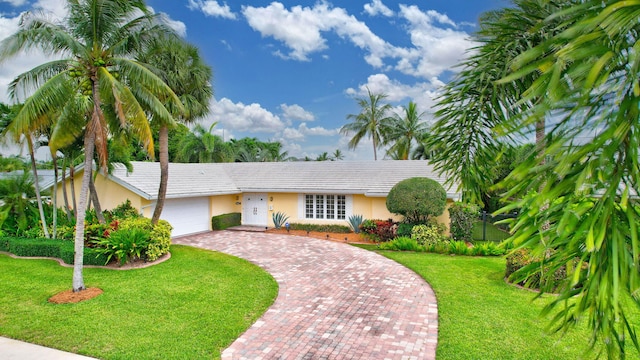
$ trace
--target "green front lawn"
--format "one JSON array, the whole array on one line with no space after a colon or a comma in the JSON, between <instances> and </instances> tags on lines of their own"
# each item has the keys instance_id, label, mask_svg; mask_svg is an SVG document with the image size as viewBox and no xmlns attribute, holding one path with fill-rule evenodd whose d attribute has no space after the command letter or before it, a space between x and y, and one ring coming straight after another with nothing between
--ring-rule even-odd
<instances>
[{"instance_id":1,"label":"green front lawn","mask_svg":"<svg viewBox=\"0 0 640 360\"><path fill-rule=\"evenodd\" d=\"M172 258L165 262L143 269L122 271L88 268L84 270L86 287L98 287L104 290L103 294L94 299L76 304L56 305L47 302L48 298L57 293L71 288L72 269L63 267L51 260L35 260L15 259L0 254L0 335L103 359L204 359L219 358L221 350L227 347L259 317L275 300L278 290L276 281L263 270L247 261L219 253L182 246L171 246Z\"/></svg>"},{"instance_id":2,"label":"green front lawn","mask_svg":"<svg viewBox=\"0 0 640 360\"><path fill-rule=\"evenodd\" d=\"M549 320L538 316L544 304L544 299L533 301L534 293L507 284L503 281L505 262L504 258L488 257L472 257L419 253L380 251L381 254L398 262L413 270L425 279L433 288L437 296L439 316L439 330L437 356L438 360L463 359L569 359L594 358L596 355L584 356L589 335L586 329L582 328L568 334L563 338L556 334L550 334L544 330Z\"/></svg>"}]
</instances>

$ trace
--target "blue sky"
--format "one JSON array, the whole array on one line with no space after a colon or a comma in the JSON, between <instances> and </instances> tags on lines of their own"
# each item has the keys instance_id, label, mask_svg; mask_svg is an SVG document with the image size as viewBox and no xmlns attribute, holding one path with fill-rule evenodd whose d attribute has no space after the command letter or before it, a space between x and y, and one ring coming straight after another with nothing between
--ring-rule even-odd
<instances>
[{"instance_id":1,"label":"blue sky","mask_svg":"<svg viewBox=\"0 0 640 360\"><path fill-rule=\"evenodd\" d=\"M427 122L432 121L434 98L455 72L454 66L465 56L465 50L474 45L467 39L477 28L478 17L482 12L508 5L506 0L445 0L401 1L379 0L351 1L262 1L232 2L193 0L147 0L147 4L156 12L164 14L167 22L188 41L199 47L202 56L214 70L213 85L215 98L210 105L211 114L200 122L207 127L217 121L213 131L226 138L256 137L264 141L280 141L291 156L312 158L323 152L343 151L349 160L373 159L371 143L365 140L354 152L346 148L349 138L339 134L338 129L347 122L346 115L359 112L355 98L365 96L367 87L373 91L388 94L388 100L398 111L411 100L417 103ZM62 17L65 13L63 0L0 0L0 40L16 30L20 13L38 6ZM18 74L46 60L41 54L27 54L0 66L0 102L9 102L6 85Z\"/></svg>"}]
</instances>

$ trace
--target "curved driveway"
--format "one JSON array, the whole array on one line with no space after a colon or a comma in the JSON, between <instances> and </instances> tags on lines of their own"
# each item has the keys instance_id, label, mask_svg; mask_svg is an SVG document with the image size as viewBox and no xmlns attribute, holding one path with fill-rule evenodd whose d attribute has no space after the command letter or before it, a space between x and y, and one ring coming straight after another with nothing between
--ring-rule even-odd
<instances>
[{"instance_id":1,"label":"curved driveway","mask_svg":"<svg viewBox=\"0 0 640 360\"><path fill-rule=\"evenodd\" d=\"M251 261L269 272L279 284L279 292L276 301L255 324L222 353L223 359L434 359L437 342L437 304L433 290L426 282L412 271L378 254L340 243L304 237L253 232L219 231L173 239L174 243L219 251Z\"/></svg>"}]
</instances>

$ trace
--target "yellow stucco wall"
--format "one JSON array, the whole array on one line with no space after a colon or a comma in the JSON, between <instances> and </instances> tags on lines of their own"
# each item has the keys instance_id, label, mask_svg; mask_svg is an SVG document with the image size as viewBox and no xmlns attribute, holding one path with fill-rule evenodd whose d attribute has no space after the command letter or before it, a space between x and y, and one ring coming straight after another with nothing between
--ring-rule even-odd
<instances>
[{"instance_id":1,"label":"yellow stucco wall","mask_svg":"<svg viewBox=\"0 0 640 360\"><path fill-rule=\"evenodd\" d=\"M129 190L112 181L108 181L103 175L98 174L94 181L101 207L104 210L112 209L123 203L129 198L133 207L139 210L144 210L144 215L150 217L153 210L149 205L151 201L142 198L136 194ZM74 183L76 202L79 203L83 172L74 174ZM71 193L71 180L67 178L66 185L68 198L71 207L72 200ZM62 186L58 186L57 195L59 199L63 198Z\"/></svg>"},{"instance_id":2,"label":"yellow stucco wall","mask_svg":"<svg viewBox=\"0 0 640 360\"><path fill-rule=\"evenodd\" d=\"M275 226L272 219L273 213L281 212L285 214L289 217L288 222L297 223L304 223L304 219L298 219L298 193L268 193L267 197L268 201L268 226Z\"/></svg>"},{"instance_id":3,"label":"yellow stucco wall","mask_svg":"<svg viewBox=\"0 0 640 360\"><path fill-rule=\"evenodd\" d=\"M212 216L216 216L229 213L242 212L242 208L241 204L242 198L242 194L235 195L230 195L210 196L210 212Z\"/></svg>"}]
</instances>

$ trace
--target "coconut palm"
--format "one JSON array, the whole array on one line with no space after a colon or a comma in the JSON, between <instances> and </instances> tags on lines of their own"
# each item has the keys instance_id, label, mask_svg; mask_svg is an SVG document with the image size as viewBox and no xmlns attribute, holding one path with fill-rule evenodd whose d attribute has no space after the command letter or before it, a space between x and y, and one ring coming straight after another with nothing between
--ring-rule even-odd
<instances>
[{"instance_id":1,"label":"coconut palm","mask_svg":"<svg viewBox=\"0 0 640 360\"><path fill-rule=\"evenodd\" d=\"M544 97L546 101L535 105L532 110L535 117L551 111L557 115L547 137L543 155L548 160L543 167L530 159L517 168L506 180L514 188L506 195L521 198L512 206L524 209L513 229L516 247L532 248L534 252L551 254L531 266L545 269L541 279L547 279L559 269L567 270L567 278L545 311L556 313L554 327L561 331L573 327L580 319L591 328L591 344L601 343L605 345L609 358L625 358L630 349L624 347L630 342L640 351L637 335L638 326L629 315L640 305L638 294L640 287L638 226L640 215L637 199L640 189L640 168L638 152L640 141L640 62L638 58L640 26L640 3L632 1L606 0L574 1L565 9L549 16L544 23L552 24L561 19L570 26L546 41L516 57L511 68L513 72L501 80L499 84L508 84L535 74L538 79L523 94L522 102L534 102L536 98ZM529 124L518 119L509 119L509 128L519 132ZM539 228L542 221L550 225L546 228ZM538 193L529 191L542 188Z\"/></svg>"},{"instance_id":2,"label":"coconut palm","mask_svg":"<svg viewBox=\"0 0 640 360\"><path fill-rule=\"evenodd\" d=\"M168 133L170 128L175 128L176 122L185 123L190 123L206 115L209 111L209 102L213 95L211 84L212 71L210 67L206 65L199 55L198 48L187 43L175 36L171 36L167 38L158 39L152 47L138 57L139 60L150 65L158 76L163 79L179 98L184 105L184 109L171 107L171 102L167 104L172 116L171 120L153 116L154 121L159 121L159 160L161 172L161 176L156 205L151 219L154 225L159 220L165 202L169 171L169 140Z\"/></svg>"},{"instance_id":3,"label":"coconut palm","mask_svg":"<svg viewBox=\"0 0 640 360\"><path fill-rule=\"evenodd\" d=\"M37 48L48 55L57 56L62 59L48 62L18 76L10 85L10 95L15 99L31 94L13 122L18 133L29 133L42 125L43 116L60 111L50 143L54 151L73 141L84 132L84 172L76 221L73 291L79 291L85 289L83 277L84 221L87 204L87 194L95 148L101 168L106 165L109 127L128 126L143 143L149 153L153 155L153 143L148 121L144 109L153 109L154 116L171 117L159 99L173 102L178 107L181 102L164 82L145 67L132 59L133 55L141 53L153 38L169 32L167 27L155 21L142 0L67 0L69 14L62 23L52 23L45 14L26 13L21 20L19 31L0 42L0 63L24 51Z\"/></svg>"},{"instance_id":4,"label":"coconut palm","mask_svg":"<svg viewBox=\"0 0 640 360\"><path fill-rule=\"evenodd\" d=\"M415 102L410 101L408 105L403 107L403 115L394 114L384 125L383 131L384 135L385 145L392 144L388 150L388 154L396 154L399 160L408 160L414 141L417 145L428 129L428 124L421 120L425 112L419 113Z\"/></svg>"},{"instance_id":5,"label":"coconut palm","mask_svg":"<svg viewBox=\"0 0 640 360\"><path fill-rule=\"evenodd\" d=\"M373 144L374 160L377 160L377 150L383 143L383 137L382 128L384 123L390 120L388 113L391 108L391 104L383 104L382 101L387 98L387 94L374 94L367 88L368 98L358 98L357 101L361 109L360 114L349 114L346 118L354 121L347 124L340 129L340 133L346 135L354 134L352 139L349 142L349 149L355 149L362 139L367 136L371 138Z\"/></svg>"}]
</instances>

